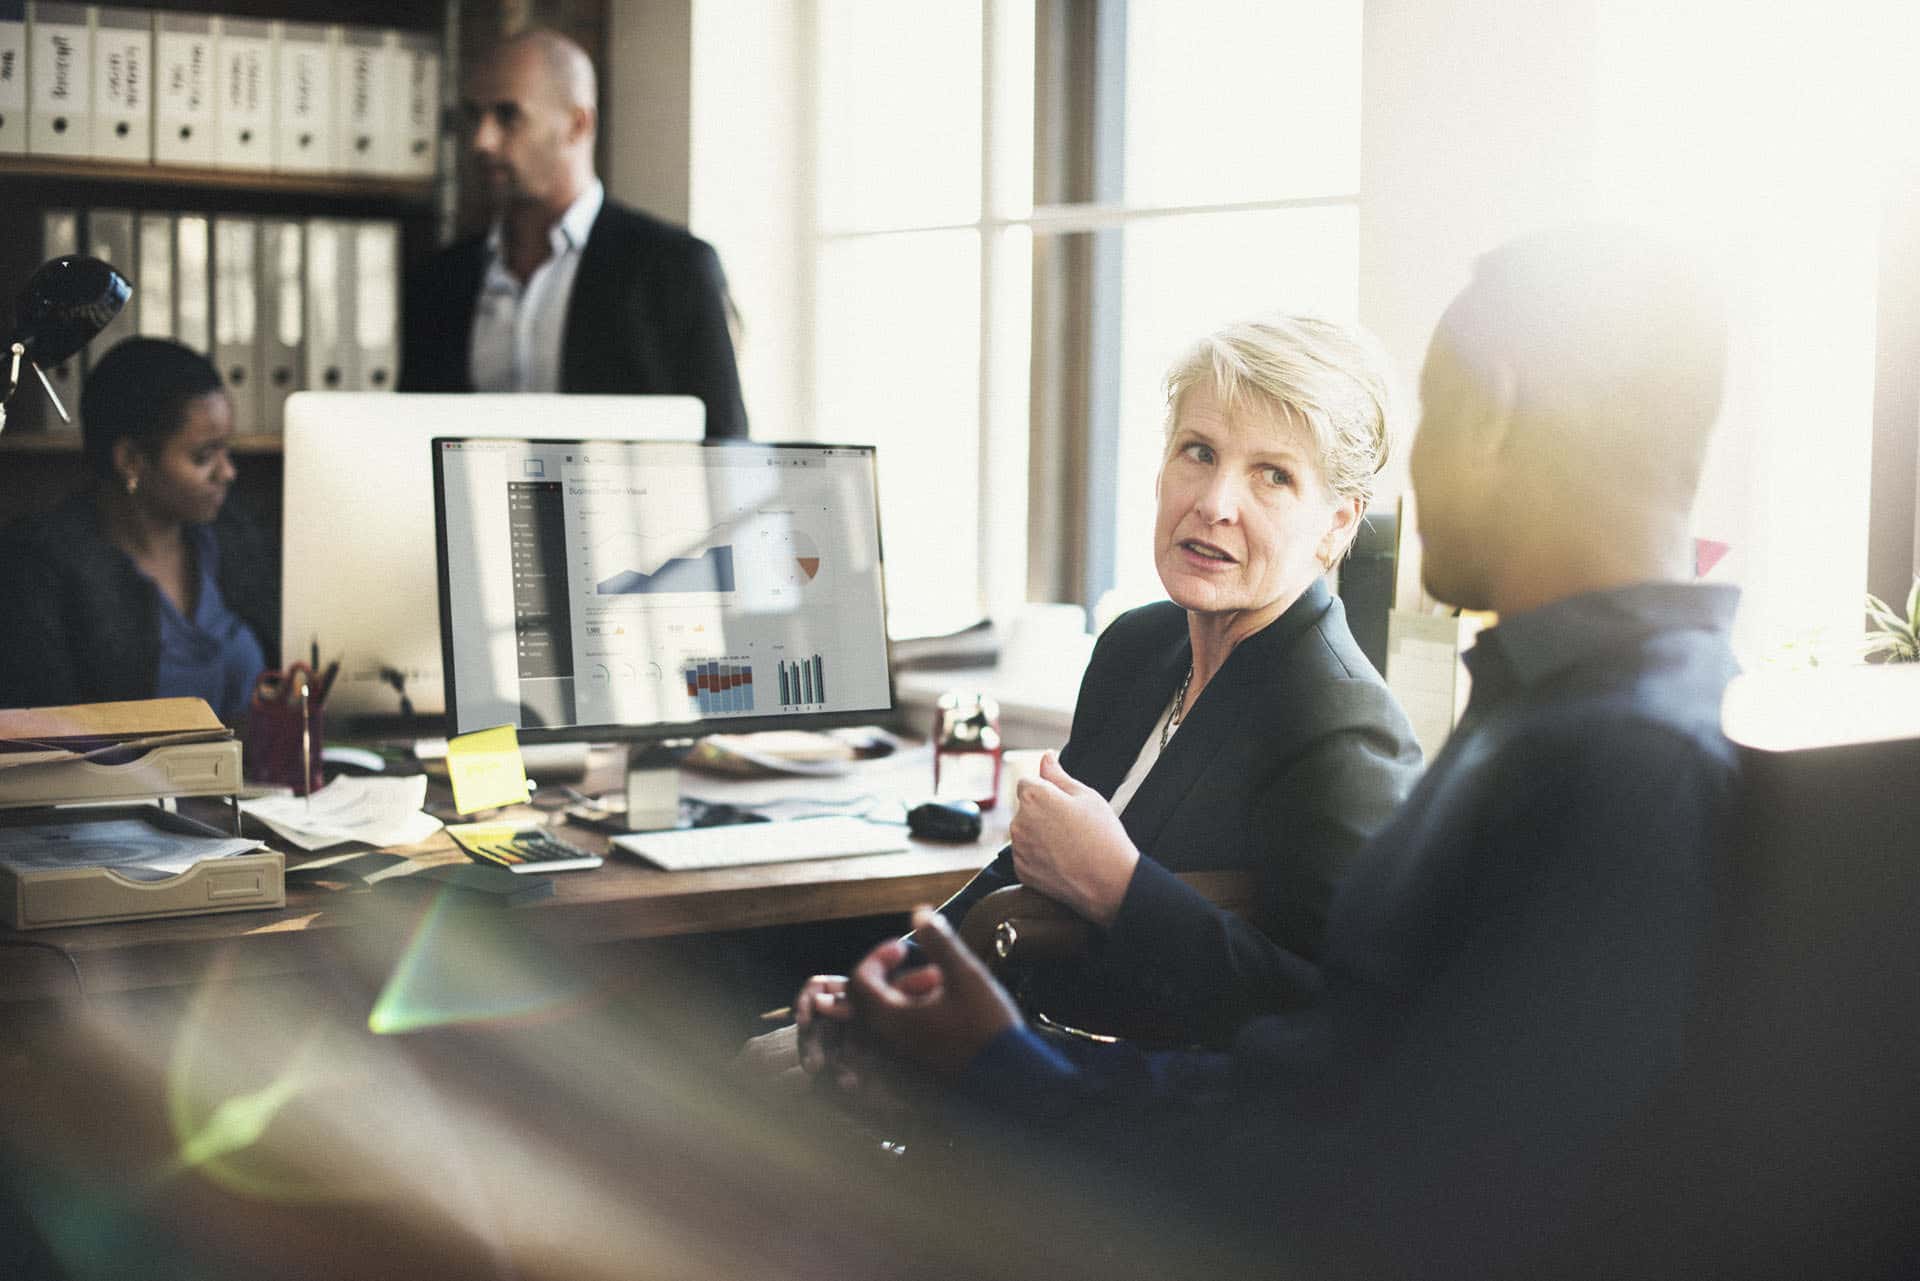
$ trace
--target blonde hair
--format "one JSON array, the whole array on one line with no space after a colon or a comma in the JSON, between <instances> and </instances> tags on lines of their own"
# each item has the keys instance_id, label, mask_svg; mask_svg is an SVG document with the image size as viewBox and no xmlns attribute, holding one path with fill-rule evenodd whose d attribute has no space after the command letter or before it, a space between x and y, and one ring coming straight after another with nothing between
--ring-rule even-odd
<instances>
[{"instance_id":1,"label":"blonde hair","mask_svg":"<svg viewBox=\"0 0 1920 1281\"><path fill-rule=\"evenodd\" d=\"M1395 424L1389 361L1379 343L1360 328L1316 317L1291 315L1233 323L1203 338L1174 363L1165 380L1167 411L1165 430L1169 447L1186 397L1197 388L1209 387L1229 413L1255 409L1302 420L1313 437L1318 469L1337 499L1360 498L1362 514L1372 499L1376 477L1388 461Z\"/></svg>"}]
</instances>

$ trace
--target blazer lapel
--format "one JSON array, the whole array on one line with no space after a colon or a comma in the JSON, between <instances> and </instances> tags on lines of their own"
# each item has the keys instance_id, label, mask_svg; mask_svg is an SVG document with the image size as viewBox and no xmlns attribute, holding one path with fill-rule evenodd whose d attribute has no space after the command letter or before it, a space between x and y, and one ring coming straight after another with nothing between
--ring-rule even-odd
<instances>
[{"instance_id":1,"label":"blazer lapel","mask_svg":"<svg viewBox=\"0 0 1920 1281\"><path fill-rule=\"evenodd\" d=\"M1162 756L1122 815L1123 825L1138 848L1150 849L1175 810L1204 776L1223 747L1251 731L1244 722L1261 701L1245 696L1248 688L1270 677L1272 664L1282 661L1293 640L1316 624L1330 606L1331 592L1324 579L1316 579L1288 611L1258 634L1241 643L1187 714ZM1136 753L1145 736L1134 740ZM1165 708L1164 699L1155 708Z\"/></svg>"},{"instance_id":2,"label":"blazer lapel","mask_svg":"<svg viewBox=\"0 0 1920 1281\"><path fill-rule=\"evenodd\" d=\"M624 276L611 251L610 201L603 203L583 248L565 315L562 351L561 392L596 391L589 371L608 367L607 346L614 340L609 328L618 309ZM637 360L637 352L627 358Z\"/></svg>"}]
</instances>

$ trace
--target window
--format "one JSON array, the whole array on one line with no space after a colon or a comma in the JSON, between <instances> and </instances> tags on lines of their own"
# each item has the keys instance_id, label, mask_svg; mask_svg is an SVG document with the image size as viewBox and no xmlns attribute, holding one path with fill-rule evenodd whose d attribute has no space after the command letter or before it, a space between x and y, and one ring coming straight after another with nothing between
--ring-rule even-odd
<instances>
[{"instance_id":1,"label":"window","mask_svg":"<svg viewBox=\"0 0 1920 1281\"><path fill-rule=\"evenodd\" d=\"M1030 598L1094 602L1117 585L1129 599L1158 596L1149 542L1162 413L1160 378L1181 347L1218 324L1268 310L1311 310L1350 318L1356 309L1360 0L1261 3L1256 0L951 0L906 6L886 0L820 0L812 29L814 181L809 435L879 445L891 615L897 635L947 630Z\"/></svg>"}]
</instances>

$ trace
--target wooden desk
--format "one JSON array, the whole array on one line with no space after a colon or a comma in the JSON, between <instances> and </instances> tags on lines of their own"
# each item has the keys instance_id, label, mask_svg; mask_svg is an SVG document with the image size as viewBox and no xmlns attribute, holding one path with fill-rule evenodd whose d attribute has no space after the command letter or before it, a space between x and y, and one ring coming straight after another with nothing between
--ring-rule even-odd
<instances>
[{"instance_id":1,"label":"wooden desk","mask_svg":"<svg viewBox=\"0 0 1920 1281\"><path fill-rule=\"evenodd\" d=\"M970 846L913 841L906 853L686 872L665 872L616 854L599 870L553 874L554 896L508 911L516 929L545 944L577 945L889 914L944 900L993 857L1004 841L1006 816L990 814L983 838ZM0 931L0 936L52 943L75 958L88 994L193 984L216 963L232 978L266 977L322 968L344 955L392 959L404 947L419 901L377 888L367 893L290 889L286 908L23 932ZM863 765L846 778L734 781L687 774L682 794L752 806L780 797L919 799L931 791L931 761L923 749ZM0 1001L67 996L74 991L73 974L62 959L44 948L0 947ZM465 861L444 831L428 842L402 851L423 865ZM557 829L572 842L605 850L608 838L576 827ZM290 867L316 855L289 855Z\"/></svg>"}]
</instances>

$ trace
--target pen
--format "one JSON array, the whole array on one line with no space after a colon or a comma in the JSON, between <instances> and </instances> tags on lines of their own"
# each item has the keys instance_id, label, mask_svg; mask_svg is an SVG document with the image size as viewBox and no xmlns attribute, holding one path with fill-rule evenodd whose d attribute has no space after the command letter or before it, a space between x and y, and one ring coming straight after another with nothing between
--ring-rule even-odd
<instances>
[{"instance_id":1,"label":"pen","mask_svg":"<svg viewBox=\"0 0 1920 1281\"><path fill-rule=\"evenodd\" d=\"M309 684L303 680L300 687L301 707L301 741L303 768L302 789L305 795L305 807L307 814L311 814L311 798L313 787L311 771L312 749L310 729L310 709Z\"/></svg>"},{"instance_id":2,"label":"pen","mask_svg":"<svg viewBox=\"0 0 1920 1281\"><path fill-rule=\"evenodd\" d=\"M328 664L324 672L320 677L318 688L315 698L318 703L324 705L341 663L337 658Z\"/></svg>"}]
</instances>

